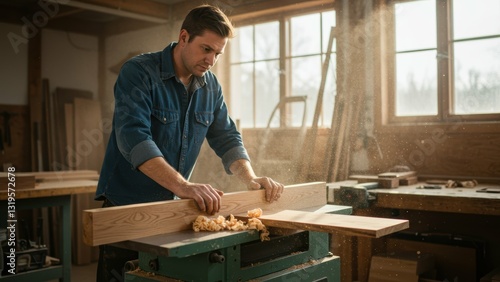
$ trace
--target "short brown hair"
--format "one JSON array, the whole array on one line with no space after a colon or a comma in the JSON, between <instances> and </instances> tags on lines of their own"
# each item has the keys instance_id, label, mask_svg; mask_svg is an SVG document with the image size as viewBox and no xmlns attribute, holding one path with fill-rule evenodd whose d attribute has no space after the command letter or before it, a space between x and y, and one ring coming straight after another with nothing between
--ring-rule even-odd
<instances>
[{"instance_id":1,"label":"short brown hair","mask_svg":"<svg viewBox=\"0 0 500 282\"><path fill-rule=\"evenodd\" d=\"M232 24L226 15L217 7L209 5L202 5L193 9L189 12L185 18L183 23L181 29L185 29L189 33L190 37L189 41L191 41L197 36L202 35L204 31L209 30L223 37L232 38L234 35L234 28Z\"/></svg>"}]
</instances>

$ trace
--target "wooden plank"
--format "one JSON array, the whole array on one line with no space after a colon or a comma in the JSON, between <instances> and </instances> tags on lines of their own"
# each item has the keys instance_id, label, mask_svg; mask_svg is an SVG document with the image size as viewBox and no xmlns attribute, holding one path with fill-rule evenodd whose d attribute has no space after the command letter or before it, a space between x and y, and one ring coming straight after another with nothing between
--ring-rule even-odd
<instances>
[{"instance_id":1,"label":"wooden plank","mask_svg":"<svg viewBox=\"0 0 500 282\"><path fill-rule=\"evenodd\" d=\"M180 231L190 229L197 216L201 214L194 200L190 199L181 199L183 200L164 201L115 207L87 210L83 212L84 235L84 243L93 246L112 243L155 235ZM285 186L285 189L278 202L268 203L265 199L265 190L259 190L229 193L223 195L221 209L219 214L224 215L244 213L251 209L260 208L266 213L276 210L283 210L292 207L298 209L326 205L326 184L322 182L315 182Z\"/></svg>"},{"instance_id":2,"label":"wooden plank","mask_svg":"<svg viewBox=\"0 0 500 282\"><path fill-rule=\"evenodd\" d=\"M24 189L31 189L35 187L35 176L33 175L26 175L14 173L9 175L9 173L5 172L0 172L0 191L9 191L9 193L19 190ZM10 181L9 178L10 178L15 181ZM8 188L12 188L13 190L8 189Z\"/></svg>"},{"instance_id":3,"label":"wooden plank","mask_svg":"<svg viewBox=\"0 0 500 282\"><path fill-rule=\"evenodd\" d=\"M16 190L16 200L21 199L48 197L77 194L84 193L92 193L96 191L97 181L93 180L80 180L78 181L72 181L50 182L41 183L37 184L37 188L18 190ZM7 200L8 196L7 191L0 191L0 200Z\"/></svg>"},{"instance_id":4,"label":"wooden plank","mask_svg":"<svg viewBox=\"0 0 500 282\"><path fill-rule=\"evenodd\" d=\"M317 231L330 233L337 232L353 236L369 237L378 238L409 228L409 221L405 220L384 218L331 214L325 214L309 212L289 210L283 210L266 216L266 213L259 218L263 224L270 227L276 227L303 230ZM244 215L237 215L238 218L249 218Z\"/></svg>"},{"instance_id":5,"label":"wooden plank","mask_svg":"<svg viewBox=\"0 0 500 282\"><path fill-rule=\"evenodd\" d=\"M28 94L29 116L30 120L29 127L29 133L31 144L30 151L24 153L31 155L31 170L39 170L38 159L37 141L35 138L35 129L42 123L42 96L41 63L41 47L42 33L38 32L28 41Z\"/></svg>"},{"instance_id":6,"label":"wooden plank","mask_svg":"<svg viewBox=\"0 0 500 282\"><path fill-rule=\"evenodd\" d=\"M416 176L413 176L402 179L399 179L399 184L403 186L407 186L416 184L417 182L418 184L418 177Z\"/></svg>"},{"instance_id":7,"label":"wooden plank","mask_svg":"<svg viewBox=\"0 0 500 282\"><path fill-rule=\"evenodd\" d=\"M54 117L56 122L54 130L57 143L57 162L63 167L54 167L51 169L55 170L68 169L67 164L67 153L68 155L66 140L66 125L64 105L68 103L72 104L75 98L92 99L93 93L89 91L75 89L61 88L57 88L53 95L54 105Z\"/></svg>"},{"instance_id":8,"label":"wooden plank","mask_svg":"<svg viewBox=\"0 0 500 282\"><path fill-rule=\"evenodd\" d=\"M72 165L74 164L76 169L88 169L100 171L105 150L104 145L104 139L102 123L101 105L98 101L78 98L74 98L74 106L73 110L74 118L74 146L72 154L68 154L69 159L68 164Z\"/></svg>"},{"instance_id":9,"label":"wooden plank","mask_svg":"<svg viewBox=\"0 0 500 282\"><path fill-rule=\"evenodd\" d=\"M99 176L98 172L95 170L66 170L62 171L55 171L33 172L22 172L14 173L16 177L16 186L18 185L17 181L18 181L20 177L30 177L34 178L33 183L34 184L27 188L33 188L37 187L35 183L45 182L73 180L98 180ZM7 177L7 173L0 173L0 177Z\"/></svg>"},{"instance_id":10,"label":"wooden plank","mask_svg":"<svg viewBox=\"0 0 500 282\"><path fill-rule=\"evenodd\" d=\"M48 79L42 79L42 90L43 112L43 120L41 129L42 141L42 146L43 166L44 170L51 170L50 165L54 162L53 155L53 149L54 151L52 140L53 142L52 133L53 130L51 122L51 112L52 114L51 99L49 81Z\"/></svg>"},{"instance_id":11,"label":"wooden plank","mask_svg":"<svg viewBox=\"0 0 500 282\"><path fill-rule=\"evenodd\" d=\"M75 149L75 134L74 130L75 126L74 117L74 105L71 103L65 103L64 105L65 127L66 143L67 147ZM69 152L66 156L66 160L65 161L68 167L67 168L68 170L72 170L76 169L74 162L72 162L72 157L71 159Z\"/></svg>"},{"instance_id":12,"label":"wooden plank","mask_svg":"<svg viewBox=\"0 0 500 282\"><path fill-rule=\"evenodd\" d=\"M397 178L381 178L375 175L350 175L349 178L351 180L357 180L359 184L360 183L374 182L378 182L381 188L398 188L399 186L399 179Z\"/></svg>"},{"instance_id":13,"label":"wooden plank","mask_svg":"<svg viewBox=\"0 0 500 282\"><path fill-rule=\"evenodd\" d=\"M416 176L418 172L414 171L407 171L405 172L387 172L378 174L378 177L381 178L394 178L403 179L409 177Z\"/></svg>"}]
</instances>

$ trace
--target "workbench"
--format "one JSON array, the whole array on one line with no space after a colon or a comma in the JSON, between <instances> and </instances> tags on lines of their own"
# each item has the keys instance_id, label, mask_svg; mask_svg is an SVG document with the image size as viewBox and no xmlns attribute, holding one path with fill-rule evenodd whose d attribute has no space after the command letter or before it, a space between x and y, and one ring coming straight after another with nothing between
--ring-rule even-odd
<instances>
[{"instance_id":1,"label":"workbench","mask_svg":"<svg viewBox=\"0 0 500 282\"><path fill-rule=\"evenodd\" d=\"M76 194L85 193L92 193L96 191L97 181L93 180L71 180L67 181L58 181L37 183L36 188L28 189L19 189L15 191L15 208L16 212L20 210L49 207L60 207L62 212L60 249L62 254L61 261L61 265L48 267L7 276L0 277L0 281L44 281L58 279L61 281L71 281L71 196ZM7 191L1 191L0 194L0 226L5 228L7 221L7 212L8 198Z\"/></svg>"},{"instance_id":2,"label":"workbench","mask_svg":"<svg viewBox=\"0 0 500 282\"><path fill-rule=\"evenodd\" d=\"M367 208L356 208L352 211L354 215L397 218L404 218L410 220L410 227L406 232L417 234L425 233L458 234L473 237L480 237L488 243L490 254L490 260L484 268L492 268L500 266L500 230L491 226L497 226L500 221L500 193L493 193L477 192L487 188L500 188L500 185L488 184L479 184L473 188L458 187L454 188L446 188L442 185L433 189L423 188L427 185L424 181L412 185L389 189L369 189L368 193L372 199ZM341 235L339 239L345 244L334 243L337 247L335 254L347 259L342 264L342 281L350 281L354 280L367 281L371 255L385 250L384 240L379 240L367 238L357 238ZM352 186L357 184L356 180L328 183L328 203L339 203L333 199L341 186Z\"/></svg>"}]
</instances>

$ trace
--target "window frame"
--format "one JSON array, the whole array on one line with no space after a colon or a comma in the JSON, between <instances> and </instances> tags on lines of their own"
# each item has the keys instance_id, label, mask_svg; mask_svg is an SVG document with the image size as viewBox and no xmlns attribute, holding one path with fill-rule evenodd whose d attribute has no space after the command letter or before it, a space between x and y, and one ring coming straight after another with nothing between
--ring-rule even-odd
<instances>
[{"instance_id":1,"label":"window frame","mask_svg":"<svg viewBox=\"0 0 500 282\"><path fill-rule=\"evenodd\" d=\"M457 122L461 125L461 130L489 131L500 124L500 113L476 114L463 115L459 114L453 114L454 80L454 70L453 59L454 55L453 48L455 43L469 40L488 39L483 37L453 40L453 0L436 0L436 31L437 41L436 52L438 59L436 64L437 72L437 101L438 113L434 116L396 116L396 76L395 23L395 4L416 1L414 0L394 0L387 4L388 13L383 14L381 20L381 44L387 47L385 51L381 48L381 68L382 72L386 71L387 76L382 75L381 89L382 93L378 108L382 110L380 121L385 128L405 126L423 127L425 129L432 125L441 126L450 126L454 128Z\"/></svg>"},{"instance_id":2,"label":"window frame","mask_svg":"<svg viewBox=\"0 0 500 282\"><path fill-rule=\"evenodd\" d=\"M251 19L239 20L234 21L236 27L253 26L268 22L277 21L279 24L279 58L278 58L280 70L279 79L279 99L291 95L292 83L291 79L286 79L292 77L291 60L293 58L307 57L313 55L300 55L292 56L290 51L291 49L290 43L291 45L290 35L291 37L290 18L317 13L321 13L335 11L334 7L329 5L326 7L320 6L294 11L289 11L286 13L277 13ZM294 126L288 123L287 115L291 109L291 105L287 105L284 109L280 109L279 114L279 127L275 128L298 128L301 126ZM261 129L265 127L256 126L256 110L254 106L253 113L253 127L243 127L246 129ZM323 61L327 53L324 52L322 46L320 50L321 61ZM234 65L230 60L228 64L229 69ZM336 49L331 52L332 56L336 55ZM251 61L254 64L258 62L255 58ZM330 128L329 121L326 121L326 126ZM255 100L255 95L253 95L253 100ZM322 39L320 39L321 46L322 44ZM315 98L313 102L317 102ZM309 129L312 126L308 125ZM228 81L231 83L232 79ZM235 63L240 64L241 62Z\"/></svg>"}]
</instances>

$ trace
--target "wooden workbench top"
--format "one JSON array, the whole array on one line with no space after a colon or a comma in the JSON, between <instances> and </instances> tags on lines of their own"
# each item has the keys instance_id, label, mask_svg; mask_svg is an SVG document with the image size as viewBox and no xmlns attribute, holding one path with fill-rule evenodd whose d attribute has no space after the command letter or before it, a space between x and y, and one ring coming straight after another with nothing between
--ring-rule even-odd
<instances>
[{"instance_id":1,"label":"wooden workbench top","mask_svg":"<svg viewBox=\"0 0 500 282\"><path fill-rule=\"evenodd\" d=\"M473 188L445 188L443 185L441 189L418 189L422 186L427 184L422 182L414 185L406 186L399 186L398 188L386 189L372 189L368 191L376 196L376 200L373 202L372 207L417 210L460 213L486 215L500 215L500 193L494 193L476 192L485 188L500 188L500 185L488 184L480 184ZM330 189L335 189L341 186L350 186L355 185L358 181L352 180L332 183L327 184Z\"/></svg>"},{"instance_id":2,"label":"wooden workbench top","mask_svg":"<svg viewBox=\"0 0 500 282\"><path fill-rule=\"evenodd\" d=\"M92 193L96 191L97 184L97 180L67 180L63 181L42 182L36 184L35 188L27 189L20 189L15 191L15 199L39 198L42 197L59 196L77 194L88 193ZM8 196L8 191L0 191L0 200L7 200Z\"/></svg>"}]
</instances>

